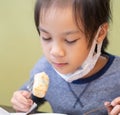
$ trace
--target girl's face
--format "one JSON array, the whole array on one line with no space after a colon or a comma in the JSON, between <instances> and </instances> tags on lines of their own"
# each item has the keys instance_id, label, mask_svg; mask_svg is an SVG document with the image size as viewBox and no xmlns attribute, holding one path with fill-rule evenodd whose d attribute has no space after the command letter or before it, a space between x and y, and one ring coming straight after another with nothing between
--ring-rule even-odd
<instances>
[{"instance_id":1,"label":"girl's face","mask_svg":"<svg viewBox=\"0 0 120 115\"><path fill-rule=\"evenodd\" d=\"M45 12L45 13L40 21L39 27L41 38L41 42L44 54L48 60L56 70L62 74L67 74L73 72L79 67L80 67L85 60L89 52L87 39L82 31L79 30L76 25L73 17L72 10L70 7L68 7L64 9L60 8L50 8L49 11ZM84 29L81 23L81 30L85 30Z\"/></svg>"}]
</instances>

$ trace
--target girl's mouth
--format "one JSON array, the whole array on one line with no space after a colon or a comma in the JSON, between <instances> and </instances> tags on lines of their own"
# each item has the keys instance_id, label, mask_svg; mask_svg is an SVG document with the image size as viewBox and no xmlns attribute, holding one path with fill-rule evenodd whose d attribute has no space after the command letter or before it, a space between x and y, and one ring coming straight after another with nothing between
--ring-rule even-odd
<instances>
[{"instance_id":1,"label":"girl's mouth","mask_svg":"<svg viewBox=\"0 0 120 115\"><path fill-rule=\"evenodd\" d=\"M67 63L58 63L54 62L52 63L55 68L58 68L63 67L67 65Z\"/></svg>"}]
</instances>

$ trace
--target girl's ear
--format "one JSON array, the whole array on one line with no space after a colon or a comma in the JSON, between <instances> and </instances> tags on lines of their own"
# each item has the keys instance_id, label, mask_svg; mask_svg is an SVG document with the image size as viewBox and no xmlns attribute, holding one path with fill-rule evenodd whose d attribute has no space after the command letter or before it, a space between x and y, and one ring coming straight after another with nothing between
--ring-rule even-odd
<instances>
[{"instance_id":1,"label":"girl's ear","mask_svg":"<svg viewBox=\"0 0 120 115\"><path fill-rule=\"evenodd\" d=\"M102 42L105 38L108 32L108 23L105 23L101 25L101 29L98 37L97 42L98 43Z\"/></svg>"}]
</instances>

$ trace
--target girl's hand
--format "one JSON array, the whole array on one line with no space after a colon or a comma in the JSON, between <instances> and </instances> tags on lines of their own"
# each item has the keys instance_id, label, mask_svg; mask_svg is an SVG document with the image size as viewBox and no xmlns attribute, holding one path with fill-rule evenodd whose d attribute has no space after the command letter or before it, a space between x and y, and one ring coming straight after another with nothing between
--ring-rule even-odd
<instances>
[{"instance_id":1,"label":"girl's hand","mask_svg":"<svg viewBox=\"0 0 120 115\"><path fill-rule=\"evenodd\" d=\"M17 111L25 112L29 110L29 109L33 103L34 102L30 99L31 93L30 92L23 90L18 91L14 92L12 99L11 97L11 102L13 106L13 108Z\"/></svg>"},{"instance_id":2,"label":"girl's hand","mask_svg":"<svg viewBox=\"0 0 120 115\"><path fill-rule=\"evenodd\" d=\"M120 97L118 97L114 99L111 103L109 102L105 102L104 104L108 111L108 114L111 115L120 115Z\"/></svg>"}]
</instances>

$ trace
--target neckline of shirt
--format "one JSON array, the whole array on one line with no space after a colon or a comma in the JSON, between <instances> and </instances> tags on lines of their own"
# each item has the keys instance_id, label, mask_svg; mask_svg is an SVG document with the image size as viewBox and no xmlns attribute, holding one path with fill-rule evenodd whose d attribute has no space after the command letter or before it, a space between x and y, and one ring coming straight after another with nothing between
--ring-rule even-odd
<instances>
[{"instance_id":1,"label":"neckline of shirt","mask_svg":"<svg viewBox=\"0 0 120 115\"><path fill-rule=\"evenodd\" d=\"M87 78L84 78L73 81L72 83L77 84L82 84L90 82L102 76L109 68L113 62L113 61L115 58L116 57L110 54L106 53L104 54L107 55L109 57L108 60L108 61L104 67L99 71L93 75Z\"/></svg>"}]
</instances>

